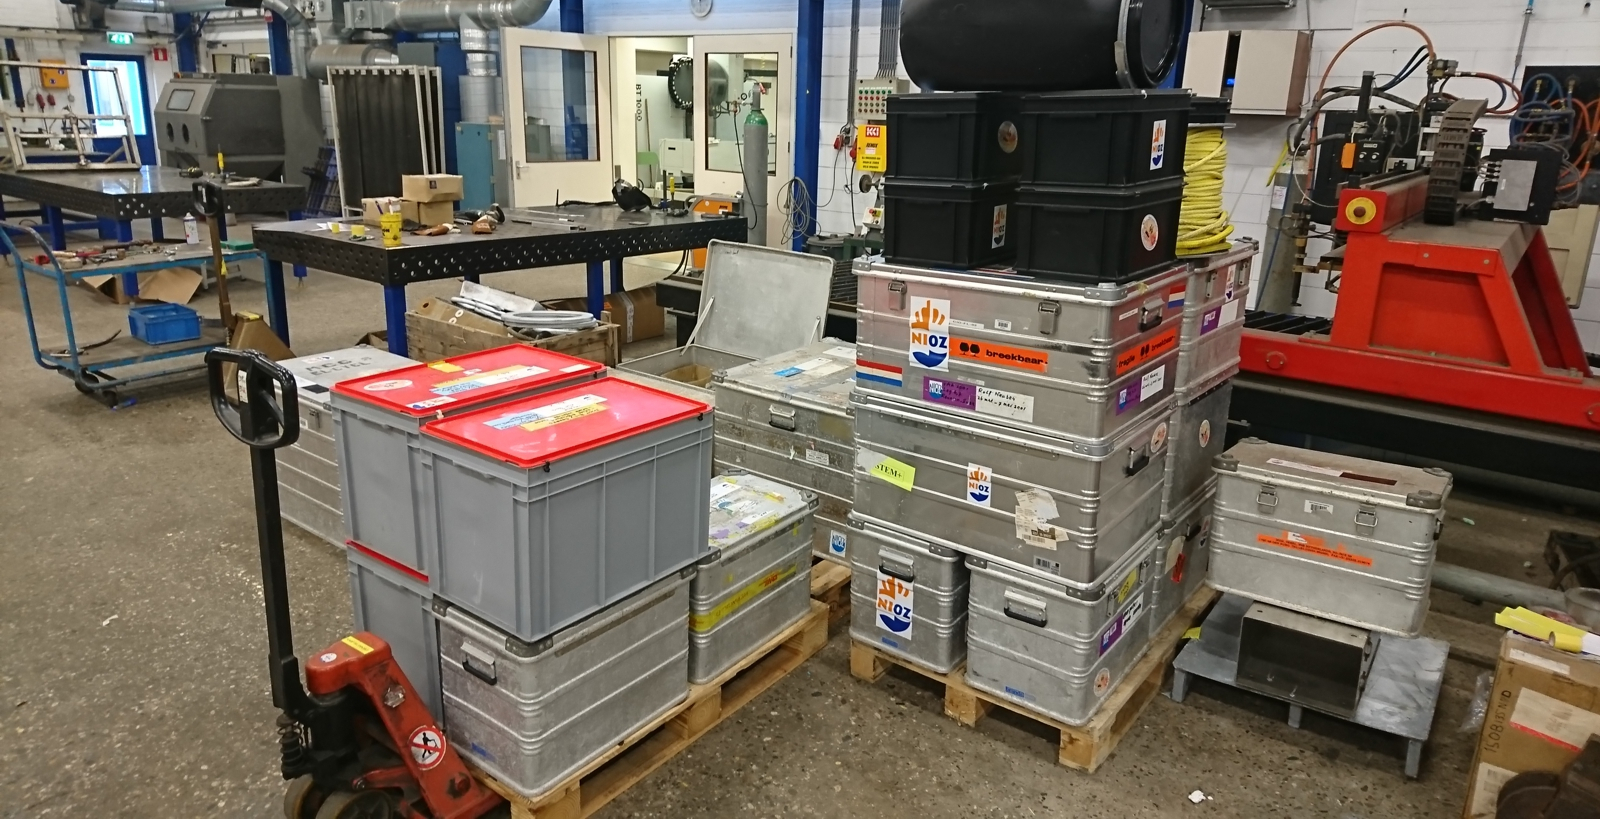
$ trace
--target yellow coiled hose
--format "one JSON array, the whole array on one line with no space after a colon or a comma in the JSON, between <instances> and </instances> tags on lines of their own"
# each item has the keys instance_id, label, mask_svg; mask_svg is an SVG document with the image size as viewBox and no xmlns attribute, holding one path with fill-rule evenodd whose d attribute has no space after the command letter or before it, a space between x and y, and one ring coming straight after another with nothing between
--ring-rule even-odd
<instances>
[{"instance_id":1,"label":"yellow coiled hose","mask_svg":"<svg viewBox=\"0 0 1600 819\"><path fill-rule=\"evenodd\" d=\"M1181 205L1177 244L1177 256L1194 256L1224 251L1232 247L1226 238L1235 230L1230 222L1230 214L1223 210L1222 187L1227 158L1226 145L1221 127L1190 126L1186 138L1185 188Z\"/></svg>"}]
</instances>

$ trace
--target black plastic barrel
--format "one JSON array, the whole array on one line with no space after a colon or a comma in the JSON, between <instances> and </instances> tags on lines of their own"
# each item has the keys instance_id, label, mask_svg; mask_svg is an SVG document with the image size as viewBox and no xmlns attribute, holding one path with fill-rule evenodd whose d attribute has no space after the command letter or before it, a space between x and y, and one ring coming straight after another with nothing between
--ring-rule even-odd
<instances>
[{"instance_id":1,"label":"black plastic barrel","mask_svg":"<svg viewBox=\"0 0 1600 819\"><path fill-rule=\"evenodd\" d=\"M1184 16L1184 0L902 0L901 55L911 79L925 90L956 91L1001 90L1062 91L1158 87L1175 63Z\"/></svg>"}]
</instances>

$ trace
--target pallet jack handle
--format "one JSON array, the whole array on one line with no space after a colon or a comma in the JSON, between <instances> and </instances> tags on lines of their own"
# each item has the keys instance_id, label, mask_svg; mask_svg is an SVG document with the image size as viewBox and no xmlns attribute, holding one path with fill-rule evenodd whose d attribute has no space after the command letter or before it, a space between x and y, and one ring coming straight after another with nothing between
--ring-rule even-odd
<instances>
[{"instance_id":1,"label":"pallet jack handle","mask_svg":"<svg viewBox=\"0 0 1600 819\"><path fill-rule=\"evenodd\" d=\"M275 706L295 719L312 712L312 703L304 687L293 645L275 454L274 450L296 443L300 430L297 387L293 375L259 351L217 347L207 351L205 358L211 403L218 419L231 435L250 447L258 536L268 634L271 688ZM238 367L238 401L229 399L223 372L225 363Z\"/></svg>"}]
</instances>

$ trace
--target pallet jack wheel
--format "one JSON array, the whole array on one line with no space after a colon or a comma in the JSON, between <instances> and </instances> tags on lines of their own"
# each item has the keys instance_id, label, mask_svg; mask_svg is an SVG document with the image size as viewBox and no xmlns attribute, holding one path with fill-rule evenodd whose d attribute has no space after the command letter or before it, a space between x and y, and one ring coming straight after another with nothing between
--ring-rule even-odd
<instances>
[{"instance_id":1,"label":"pallet jack wheel","mask_svg":"<svg viewBox=\"0 0 1600 819\"><path fill-rule=\"evenodd\" d=\"M98 377L86 370L79 373L77 378L73 379L74 386L81 394L95 396L95 391L92 385L98 382Z\"/></svg>"},{"instance_id":2,"label":"pallet jack wheel","mask_svg":"<svg viewBox=\"0 0 1600 819\"><path fill-rule=\"evenodd\" d=\"M325 795L315 787L314 778L308 774L292 780L287 787L284 797L284 819L316 819L317 813L325 799Z\"/></svg>"},{"instance_id":3,"label":"pallet jack wheel","mask_svg":"<svg viewBox=\"0 0 1600 819\"><path fill-rule=\"evenodd\" d=\"M316 813L314 819L394 819L395 815L393 800L389 794L383 791L373 790L369 791L341 791L328 795Z\"/></svg>"}]
</instances>

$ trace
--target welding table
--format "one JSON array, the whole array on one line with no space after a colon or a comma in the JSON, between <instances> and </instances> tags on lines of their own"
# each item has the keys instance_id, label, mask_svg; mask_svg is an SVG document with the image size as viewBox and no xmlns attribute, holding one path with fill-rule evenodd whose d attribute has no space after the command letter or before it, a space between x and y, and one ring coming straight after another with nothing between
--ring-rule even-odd
<instances>
[{"instance_id":1,"label":"welding table","mask_svg":"<svg viewBox=\"0 0 1600 819\"><path fill-rule=\"evenodd\" d=\"M192 189L196 179L183 178L177 169L147 166L138 170L112 171L50 170L0 173L0 194L39 203L42 222L41 229L58 251L66 248L64 209L100 219L103 239L119 242L132 241L132 221L149 218L152 237L158 241L164 238L162 217L180 218L192 212ZM306 201L306 186L263 181L259 185L223 188L226 209L233 213L285 214L297 219ZM287 344L288 339L282 265L268 261L265 265L269 324ZM129 295L137 295L137 280L130 275L123 278ZM226 223L218 224L220 236L226 237ZM296 277L304 277L304 268L295 268Z\"/></svg>"},{"instance_id":2,"label":"welding table","mask_svg":"<svg viewBox=\"0 0 1600 819\"><path fill-rule=\"evenodd\" d=\"M381 284L384 288L389 351L407 356L405 287L409 284L457 277L476 282L484 274L581 263L587 266L587 311L599 316L606 291L605 263L610 262L612 291L622 290L623 258L706 247L712 240L743 241L749 232L743 218L694 213L674 218L660 211L624 212L612 205L571 205L514 211L492 234L474 234L464 225L460 233L434 237L405 234L401 247L385 248L376 228L369 228L365 242L352 239L346 227L333 234L326 221L298 221L257 225L254 230L254 244L277 266L290 263ZM516 221L526 214L530 222Z\"/></svg>"}]
</instances>

